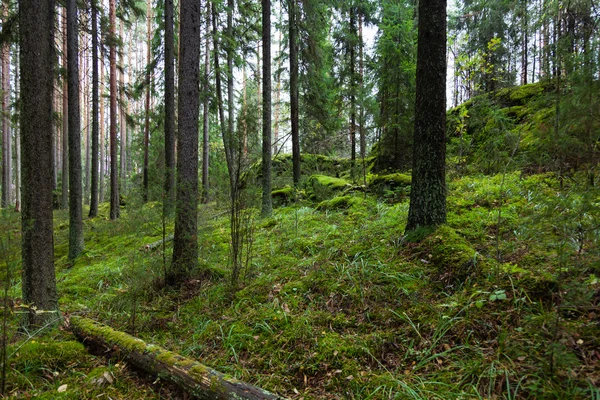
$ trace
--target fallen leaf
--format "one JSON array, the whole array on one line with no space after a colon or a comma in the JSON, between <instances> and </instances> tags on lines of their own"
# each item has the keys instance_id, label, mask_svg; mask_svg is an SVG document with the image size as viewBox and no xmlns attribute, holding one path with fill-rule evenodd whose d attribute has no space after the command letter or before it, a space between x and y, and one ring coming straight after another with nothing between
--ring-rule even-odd
<instances>
[{"instance_id":1,"label":"fallen leaf","mask_svg":"<svg viewBox=\"0 0 600 400\"><path fill-rule=\"evenodd\" d=\"M68 385L66 384L62 384L64 385L59 386L57 390L60 393L66 392Z\"/></svg>"},{"instance_id":2,"label":"fallen leaf","mask_svg":"<svg viewBox=\"0 0 600 400\"><path fill-rule=\"evenodd\" d=\"M346 380L350 380L354 379L353 375L350 375L345 378Z\"/></svg>"},{"instance_id":3,"label":"fallen leaf","mask_svg":"<svg viewBox=\"0 0 600 400\"><path fill-rule=\"evenodd\" d=\"M109 371L105 371L103 375L104 379L110 384L112 384L114 382L114 378L110 372Z\"/></svg>"},{"instance_id":4,"label":"fallen leaf","mask_svg":"<svg viewBox=\"0 0 600 400\"><path fill-rule=\"evenodd\" d=\"M579 341L578 339L576 343L579 345L582 345L584 342L582 339L579 339Z\"/></svg>"}]
</instances>

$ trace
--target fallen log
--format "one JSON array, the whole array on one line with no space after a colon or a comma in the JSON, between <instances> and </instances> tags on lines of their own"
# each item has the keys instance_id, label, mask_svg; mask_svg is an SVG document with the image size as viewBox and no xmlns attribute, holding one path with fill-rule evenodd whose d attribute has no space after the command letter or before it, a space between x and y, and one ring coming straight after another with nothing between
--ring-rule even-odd
<instances>
[{"instance_id":1,"label":"fallen log","mask_svg":"<svg viewBox=\"0 0 600 400\"><path fill-rule=\"evenodd\" d=\"M149 344L140 339L123 332L116 331L107 326L87 318L72 316L70 320L70 328L77 338L89 347L107 349L115 356L125 360L133 366L161 379L171 382L188 394L196 398L204 400L232 400L236 399L257 400L285 400L285 398L237 380L230 376L218 372L200 363L155 345Z\"/></svg>"},{"instance_id":2,"label":"fallen log","mask_svg":"<svg viewBox=\"0 0 600 400\"><path fill-rule=\"evenodd\" d=\"M143 246L142 250L149 251L155 250L157 248L163 245L163 243L167 243L174 240L174 234L169 234L163 239L147 244Z\"/></svg>"}]
</instances>

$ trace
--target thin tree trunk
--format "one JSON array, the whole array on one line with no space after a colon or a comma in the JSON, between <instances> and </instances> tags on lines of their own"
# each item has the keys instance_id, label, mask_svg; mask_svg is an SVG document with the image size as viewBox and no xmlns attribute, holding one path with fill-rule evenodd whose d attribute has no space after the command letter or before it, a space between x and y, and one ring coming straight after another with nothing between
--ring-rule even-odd
<instances>
[{"instance_id":1,"label":"thin tree trunk","mask_svg":"<svg viewBox=\"0 0 600 400\"><path fill-rule=\"evenodd\" d=\"M68 259L73 260L79 257L84 247L82 212L81 154L81 146L80 111L78 50L78 20L76 0L67 0L67 35L68 53L67 70L68 92L68 100L69 162L69 248Z\"/></svg>"},{"instance_id":2,"label":"thin tree trunk","mask_svg":"<svg viewBox=\"0 0 600 400\"><path fill-rule=\"evenodd\" d=\"M83 50L80 52L82 61L80 64L81 66L81 75L80 82L82 82L81 96L82 94L83 115L84 149L85 158L84 171L84 183L83 200L87 203L89 199L90 187L90 141L89 104L89 83L87 71L88 71L88 57L87 44L85 39L85 35L82 31L81 36L82 46Z\"/></svg>"},{"instance_id":3,"label":"thin tree trunk","mask_svg":"<svg viewBox=\"0 0 600 400\"><path fill-rule=\"evenodd\" d=\"M20 213L21 209L21 141L20 122L17 120L14 127L15 137L15 185L15 211ZM14 57L15 57L14 87L15 91L15 98L19 98L19 55L17 54L18 50L18 46L16 46Z\"/></svg>"},{"instance_id":4,"label":"thin tree trunk","mask_svg":"<svg viewBox=\"0 0 600 400\"><path fill-rule=\"evenodd\" d=\"M109 64L110 62L110 186L111 190L110 203L110 219L114 220L120 217L119 177L118 172L118 157L117 126L117 81L116 61L117 51L115 42L116 36L116 0L109 0L109 34L112 39L110 43Z\"/></svg>"},{"instance_id":5,"label":"thin tree trunk","mask_svg":"<svg viewBox=\"0 0 600 400\"><path fill-rule=\"evenodd\" d=\"M99 111L100 115L99 122L99 134L100 138L99 143L99 150L100 154L99 159L99 173L98 188L99 192L98 197L98 202L100 203L104 202L105 184L104 184L106 172L106 164L105 160L106 156L105 119L105 110L104 87L104 58L102 55L102 49L100 49L99 60L100 65L99 84Z\"/></svg>"},{"instance_id":6,"label":"thin tree trunk","mask_svg":"<svg viewBox=\"0 0 600 400\"><path fill-rule=\"evenodd\" d=\"M297 0L289 0L288 4L289 14L289 31L290 65L290 110L292 146L293 174L293 181L296 188L299 184L301 175L299 136L299 98L298 79L299 75L298 60L298 41L297 37L298 27L297 20L298 16L297 9Z\"/></svg>"},{"instance_id":7,"label":"thin tree trunk","mask_svg":"<svg viewBox=\"0 0 600 400\"><path fill-rule=\"evenodd\" d=\"M5 42L2 46L2 124L3 146L2 175L2 202L1 206L5 208L11 205L12 179L12 156L11 152L12 148L11 142L10 115L9 111L10 97L10 42ZM4 0L4 12L3 19L5 22L8 17L8 2Z\"/></svg>"},{"instance_id":8,"label":"thin tree trunk","mask_svg":"<svg viewBox=\"0 0 600 400\"><path fill-rule=\"evenodd\" d=\"M61 143L62 145L62 163L61 202L61 209L65 210L69 208L69 183L68 142L68 95L67 80L64 76L62 92L63 93L62 102L62 120L63 118L62 137ZM62 45L63 53L63 70L67 71L67 59L68 55L67 44L67 32L66 9L65 7L62 22L62 27L63 41Z\"/></svg>"},{"instance_id":9,"label":"thin tree trunk","mask_svg":"<svg viewBox=\"0 0 600 400\"><path fill-rule=\"evenodd\" d=\"M356 150L356 89L355 66L355 51L354 36L356 36L355 17L355 7L351 5L350 14L350 28L352 37L350 47L350 114L350 129L351 151L351 176L354 181L355 178Z\"/></svg>"},{"instance_id":10,"label":"thin tree trunk","mask_svg":"<svg viewBox=\"0 0 600 400\"><path fill-rule=\"evenodd\" d=\"M174 66L174 43L173 0L165 0L165 158L164 207L165 215L171 215L175 204L175 99ZM208 100L208 90L206 90L204 94ZM210 13L206 12L207 20L209 20Z\"/></svg>"},{"instance_id":11,"label":"thin tree trunk","mask_svg":"<svg viewBox=\"0 0 600 400\"><path fill-rule=\"evenodd\" d=\"M120 66L121 64L119 92L120 100L119 104L120 118L120 131L121 135L120 160L120 169L121 181L120 192L126 195L127 191L127 146L128 142L127 137L126 110L125 86L126 82L125 69L123 54L126 50L124 48L124 51L120 53ZM123 40L124 46L125 47L127 42L123 30L123 21L120 24L120 35Z\"/></svg>"},{"instance_id":12,"label":"thin tree trunk","mask_svg":"<svg viewBox=\"0 0 600 400\"><path fill-rule=\"evenodd\" d=\"M263 52L263 95L262 122L263 120L262 135L263 144L262 153L262 187L263 191L262 196L262 206L261 213L263 217L270 217L272 213L271 178L271 158L272 140L271 136L272 132L271 127L271 61L270 51L271 47L271 39L270 35L271 31L270 23L271 13L271 4L270 0L262 0L262 30Z\"/></svg>"},{"instance_id":13,"label":"thin tree trunk","mask_svg":"<svg viewBox=\"0 0 600 400\"><path fill-rule=\"evenodd\" d=\"M202 194L202 202L206 204L209 202L209 191L210 187L209 178L209 96L210 54L210 2L207 1L206 6L206 34L204 68L204 81L203 94L204 98L203 105L203 152L202 185L203 189Z\"/></svg>"},{"instance_id":14,"label":"thin tree trunk","mask_svg":"<svg viewBox=\"0 0 600 400\"><path fill-rule=\"evenodd\" d=\"M91 162L91 192L89 218L97 217L98 211L99 189L99 162L98 158L99 146L99 122L98 118L99 98L98 44L97 4L97 0L91 0L91 15L92 55L92 131Z\"/></svg>"},{"instance_id":15,"label":"thin tree trunk","mask_svg":"<svg viewBox=\"0 0 600 400\"><path fill-rule=\"evenodd\" d=\"M148 169L149 167L149 140L150 118L150 93L151 77L150 73L151 51L151 30L152 26L151 22L152 16L151 12L152 8L151 0L148 0L147 5L147 37L146 70L145 83L146 87L145 108L144 146L143 151L144 156L143 163L143 185L142 194L143 202L148 202L149 173Z\"/></svg>"}]
</instances>

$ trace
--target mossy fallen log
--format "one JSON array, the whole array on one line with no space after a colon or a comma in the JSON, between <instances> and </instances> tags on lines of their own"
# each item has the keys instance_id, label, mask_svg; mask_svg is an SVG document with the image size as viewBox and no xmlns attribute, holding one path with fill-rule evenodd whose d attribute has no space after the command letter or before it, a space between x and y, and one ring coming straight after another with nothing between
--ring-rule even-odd
<instances>
[{"instance_id":1,"label":"mossy fallen log","mask_svg":"<svg viewBox=\"0 0 600 400\"><path fill-rule=\"evenodd\" d=\"M163 243L167 243L174 240L174 234L169 234L163 239L147 244L143 247L143 250L147 251L151 251L163 245Z\"/></svg>"},{"instance_id":2,"label":"mossy fallen log","mask_svg":"<svg viewBox=\"0 0 600 400\"><path fill-rule=\"evenodd\" d=\"M239 381L234 378L218 372L196 361L184 357L155 345L149 344L124 332L116 331L107 326L87 318L73 316L70 320L70 328L77 338L89 347L107 349L115 356L125 360L133 366L161 379L171 382L193 397L208 400L232 400L236 399L259 400L284 400L284 398L243 382Z\"/></svg>"}]
</instances>

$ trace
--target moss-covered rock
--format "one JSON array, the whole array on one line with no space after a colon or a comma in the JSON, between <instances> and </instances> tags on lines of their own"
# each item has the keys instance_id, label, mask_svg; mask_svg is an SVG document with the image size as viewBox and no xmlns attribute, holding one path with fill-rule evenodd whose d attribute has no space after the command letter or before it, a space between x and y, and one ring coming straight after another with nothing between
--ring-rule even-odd
<instances>
[{"instance_id":1,"label":"moss-covered rock","mask_svg":"<svg viewBox=\"0 0 600 400\"><path fill-rule=\"evenodd\" d=\"M289 186L280 189L272 190L271 194L274 206L278 206L287 205L293 198L294 193L294 189Z\"/></svg>"},{"instance_id":2,"label":"moss-covered rock","mask_svg":"<svg viewBox=\"0 0 600 400\"><path fill-rule=\"evenodd\" d=\"M391 197L395 199L402 198L407 195L411 184L411 175L400 173L392 173L394 174L378 175L372 175L368 181L368 191L375 194L379 197Z\"/></svg>"},{"instance_id":3,"label":"moss-covered rock","mask_svg":"<svg viewBox=\"0 0 600 400\"><path fill-rule=\"evenodd\" d=\"M331 210L329 211L336 210L344 210L361 203L360 199L353 196L347 195L342 196L338 196L331 199L322 201L317 205L316 209L320 211Z\"/></svg>"},{"instance_id":4,"label":"moss-covered rock","mask_svg":"<svg viewBox=\"0 0 600 400\"><path fill-rule=\"evenodd\" d=\"M13 367L18 371L37 372L42 373L44 369L58 370L65 369L80 362L83 358L87 356L87 352L82 344L76 341L63 341L39 340L32 339L21 347L16 353Z\"/></svg>"},{"instance_id":5,"label":"moss-covered rock","mask_svg":"<svg viewBox=\"0 0 600 400\"><path fill-rule=\"evenodd\" d=\"M310 200L317 201L322 201L332 197L336 194L352 186L344 179L323 175L313 175L307 180L306 189L307 195Z\"/></svg>"}]
</instances>

